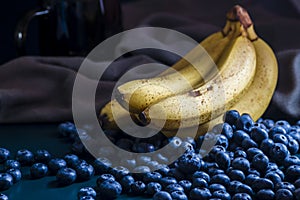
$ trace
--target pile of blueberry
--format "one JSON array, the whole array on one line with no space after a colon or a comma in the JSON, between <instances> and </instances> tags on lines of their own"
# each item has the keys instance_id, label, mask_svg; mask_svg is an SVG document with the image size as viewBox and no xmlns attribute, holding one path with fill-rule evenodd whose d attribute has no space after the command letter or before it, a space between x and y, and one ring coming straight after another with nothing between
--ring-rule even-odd
<instances>
[{"instance_id":1,"label":"pile of blueberry","mask_svg":"<svg viewBox=\"0 0 300 200\"><path fill-rule=\"evenodd\" d=\"M153 157L142 155L131 158L120 158L120 166L113 167L108 155L118 155L108 146L99 146L99 151L105 152L106 157L93 158L87 151L79 138L88 137L84 130L78 130L72 122L61 123L58 128L61 136L68 138L72 143L72 152L61 158L54 158L45 150L40 150L35 153L25 150L19 150L14 160L10 160L10 152L5 148L0 148L0 162L3 166L3 171L0 175L0 191L5 190L21 179L20 166L30 166L31 178L41 178L49 174L55 175L58 185L69 185L78 180L83 181L88 180L93 176L97 176L95 186L81 188L78 192L77 199L83 200L104 199L114 199L123 194L151 198L155 200L184 200L188 199L195 200L199 199L210 200L300 200L300 157L299 153L300 135L300 121L292 124L284 120L275 121L270 119L260 119L255 123L249 114L241 114L234 110L230 110L224 116L224 123L214 126L212 130L203 135L196 138L187 137L183 138L174 137L168 138L161 133L147 139L134 138L119 131L106 131L107 137L117 146L127 151L138 153L152 152L163 147L167 144L171 144L172 150L167 155L157 154ZM175 151L183 150L183 154L173 162L169 163ZM206 148L206 144L215 144L210 148ZM8 198L2 194L0 200Z\"/></svg>"}]
</instances>

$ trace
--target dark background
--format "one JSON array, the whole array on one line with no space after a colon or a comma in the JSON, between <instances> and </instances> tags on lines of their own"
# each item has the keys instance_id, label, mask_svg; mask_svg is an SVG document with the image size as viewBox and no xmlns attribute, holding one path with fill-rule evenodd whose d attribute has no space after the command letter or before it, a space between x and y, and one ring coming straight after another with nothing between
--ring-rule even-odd
<instances>
[{"instance_id":1,"label":"dark background","mask_svg":"<svg viewBox=\"0 0 300 200\"><path fill-rule=\"evenodd\" d=\"M17 57L17 54L13 38L15 27L19 19L29 10L35 8L39 5L40 0L6 0L1 2L0 11L0 59L0 65L12 59ZM291 2L298 0L289 0L291 1L282 0L221 0L223 1L216 1L216 11L219 7L224 9L220 11L226 10L223 6L230 8L234 4L238 3L243 5L250 4L254 4L258 3L264 6L266 9L275 14L287 17L298 17L296 9ZM134 11L134 15L128 12L123 13L124 17L124 28L132 28L140 22L142 18L137 17L136 13L141 16L144 17L153 13L154 12L163 12L161 11L177 12L177 10L172 10L168 0L165 4L161 3L165 1L145 0L121 0L122 7L127 8L127 3L136 3L144 1L149 2L146 8ZM33 20L28 29L29 36L27 40L26 50L29 55L37 55L39 50L38 41L37 20ZM188 15L188 9L193 9L193 6L189 3L193 1L187 1L186 8L181 9L183 10L177 14L182 15ZM203 0L203 6L211 4L211 1ZM208 9L207 12L214 14L213 10ZM160 8L157 8L157 2L160 2ZM182 11L186 9L186 14ZM224 5L219 5L219 2L220 2ZM203 14L199 13L200 17Z\"/></svg>"}]
</instances>

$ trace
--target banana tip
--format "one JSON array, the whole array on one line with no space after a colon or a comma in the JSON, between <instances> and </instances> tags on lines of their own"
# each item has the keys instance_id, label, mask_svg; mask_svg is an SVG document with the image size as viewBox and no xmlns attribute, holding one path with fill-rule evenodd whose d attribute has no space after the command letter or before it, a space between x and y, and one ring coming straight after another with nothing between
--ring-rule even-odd
<instances>
[{"instance_id":1,"label":"banana tip","mask_svg":"<svg viewBox=\"0 0 300 200\"><path fill-rule=\"evenodd\" d=\"M148 119L145 113L146 112L142 112L138 114L139 121L144 125L148 125L149 124L151 120Z\"/></svg>"}]
</instances>

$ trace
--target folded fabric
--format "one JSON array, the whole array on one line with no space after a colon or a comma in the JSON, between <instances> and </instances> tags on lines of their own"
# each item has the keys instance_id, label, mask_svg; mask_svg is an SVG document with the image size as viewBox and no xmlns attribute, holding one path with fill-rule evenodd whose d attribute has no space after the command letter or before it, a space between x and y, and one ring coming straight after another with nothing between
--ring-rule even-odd
<instances>
[{"instance_id":1,"label":"folded fabric","mask_svg":"<svg viewBox=\"0 0 300 200\"><path fill-rule=\"evenodd\" d=\"M99 81L91 74L77 74L78 70L84 60L82 57L48 57L28 56L15 59L0 66L0 123L60 122L72 119L72 94L74 82L76 77L84 82L86 87ZM264 1L245 1L256 27L257 33L271 45L277 55L279 66L279 79L275 94L269 107L264 117L295 120L300 118L300 82L297 76L300 74L300 44L298 40L300 33L300 18L297 12L286 16L267 6ZM221 2L216 11L212 11L212 16L208 12L214 7L214 3L222 1L210 1L210 3L192 0L186 1L181 0L171 1L155 1L150 4L154 7L149 8L148 1L139 1L126 4L123 9L125 28L131 28L135 26L151 26L168 28L179 31L190 36L199 42L208 35L220 29L225 24L224 13L233 5ZM136 51L117 60L106 70L98 84L95 100L96 104L95 112L99 112L101 107L110 100L112 92L117 81L128 70L140 65L155 62L162 63L169 66L176 62L178 57L172 57L167 53L152 51ZM150 77L159 73L151 69L131 74L132 78ZM105 66L105 60L87 61L97 69ZM121 41L116 51L126 48L126 43L131 41L127 39L126 41ZM145 16L139 9L152 10ZM145 41L153 39L151 35L144 35ZM85 98L79 100L81 105L85 106ZM165 3L169 2L168 8L164 13ZM297 6L295 10L299 9L299 4L291 0ZM173 11L184 10L179 14ZM137 13L130 12L137 9ZM155 8L160 8L158 13ZM182 8L183 4L187 6Z\"/></svg>"}]
</instances>

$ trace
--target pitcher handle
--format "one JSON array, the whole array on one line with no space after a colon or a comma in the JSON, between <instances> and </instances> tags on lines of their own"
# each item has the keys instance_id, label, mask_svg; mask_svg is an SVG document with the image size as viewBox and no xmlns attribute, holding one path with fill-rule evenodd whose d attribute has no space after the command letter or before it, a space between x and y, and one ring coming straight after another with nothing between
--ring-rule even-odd
<instances>
[{"instance_id":1,"label":"pitcher handle","mask_svg":"<svg viewBox=\"0 0 300 200\"><path fill-rule=\"evenodd\" d=\"M49 14L50 10L50 6L49 8L44 8L42 9L40 8L32 10L25 14L25 15L18 23L15 30L14 37L16 45L17 51L18 56L22 56L26 54L25 45L26 40L27 36L27 32L28 26L31 20L36 17L43 16Z\"/></svg>"}]
</instances>

